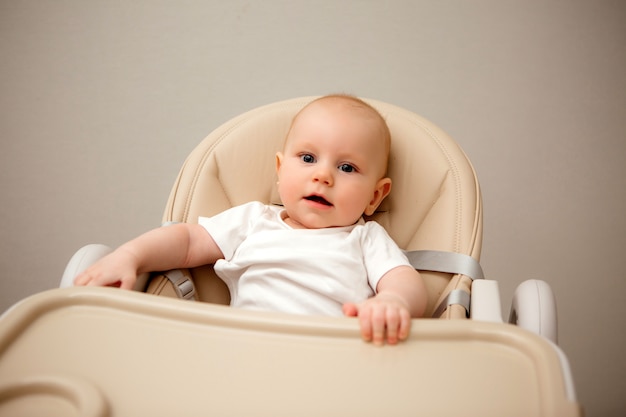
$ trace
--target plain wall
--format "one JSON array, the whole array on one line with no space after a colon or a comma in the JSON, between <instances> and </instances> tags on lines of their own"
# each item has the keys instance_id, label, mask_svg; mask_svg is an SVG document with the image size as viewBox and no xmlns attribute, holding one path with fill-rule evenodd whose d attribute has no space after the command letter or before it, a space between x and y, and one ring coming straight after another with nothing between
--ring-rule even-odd
<instances>
[{"instance_id":1,"label":"plain wall","mask_svg":"<svg viewBox=\"0 0 626 417\"><path fill-rule=\"evenodd\" d=\"M554 288L559 304L560 345L571 361L578 393L589 417L626 415L623 382L626 378L625 352L626 190L626 1L510 1L506 0L398 1L149 1L4 1L0 2L0 214L0 312L27 295L55 287L70 256L82 245L98 241L114 246L159 224L167 195L184 158L203 137L227 119L259 105L299 96L346 92L403 106L436 122L462 145L475 166L483 189L485 232L482 263L488 278L499 280L506 310L516 285L528 278L544 279Z\"/></svg>"}]
</instances>

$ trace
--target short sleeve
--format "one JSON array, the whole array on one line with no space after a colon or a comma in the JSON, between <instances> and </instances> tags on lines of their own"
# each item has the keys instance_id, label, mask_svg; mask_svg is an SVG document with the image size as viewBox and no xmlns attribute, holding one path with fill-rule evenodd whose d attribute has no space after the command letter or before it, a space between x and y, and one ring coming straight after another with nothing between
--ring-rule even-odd
<instances>
[{"instance_id":1,"label":"short sleeve","mask_svg":"<svg viewBox=\"0 0 626 417\"><path fill-rule=\"evenodd\" d=\"M267 206L259 202L250 202L227 210L212 217L199 217L198 223L207 230L222 252L226 260L230 260L234 254L237 248L247 237L255 222L264 212Z\"/></svg>"},{"instance_id":2,"label":"short sleeve","mask_svg":"<svg viewBox=\"0 0 626 417\"><path fill-rule=\"evenodd\" d=\"M387 272L399 266L412 266L404 253L393 240L382 226L374 221L370 221L365 224L365 229L361 239L364 261L367 271L369 283L371 287L375 292L379 281Z\"/></svg>"}]
</instances>

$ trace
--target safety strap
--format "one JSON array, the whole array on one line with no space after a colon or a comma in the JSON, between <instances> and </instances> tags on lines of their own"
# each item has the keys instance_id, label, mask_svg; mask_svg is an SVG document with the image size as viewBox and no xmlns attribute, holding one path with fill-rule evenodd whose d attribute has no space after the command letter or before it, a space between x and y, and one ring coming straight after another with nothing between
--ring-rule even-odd
<instances>
[{"instance_id":1,"label":"safety strap","mask_svg":"<svg viewBox=\"0 0 626 417\"><path fill-rule=\"evenodd\" d=\"M439 305L435 311L432 317L440 317L445 310L452 305L460 305L464 307L466 311L466 316L469 316L470 310L470 302L471 298L469 293L460 289L455 289L450 292Z\"/></svg>"},{"instance_id":2,"label":"safety strap","mask_svg":"<svg viewBox=\"0 0 626 417\"><path fill-rule=\"evenodd\" d=\"M482 269L479 263L475 259L468 255L452 252L428 250L421 250L417 251L409 251L405 252L408 259L411 264L415 269L420 270L458 274L468 276L471 280L484 278Z\"/></svg>"},{"instance_id":3,"label":"safety strap","mask_svg":"<svg viewBox=\"0 0 626 417\"><path fill-rule=\"evenodd\" d=\"M405 252L406 256L413 267L418 270L430 271L464 275L472 279L484 279L484 275L481 267L477 260L468 255L452 252L425 250L415 251ZM443 312L451 305L460 305L464 307L466 311L466 316L469 316L471 296L466 292L460 289L455 289L450 292L439 305L433 314L433 317L440 317Z\"/></svg>"},{"instance_id":4,"label":"safety strap","mask_svg":"<svg viewBox=\"0 0 626 417\"><path fill-rule=\"evenodd\" d=\"M174 290L179 298L189 300L193 300L195 295L195 288L193 282L179 269L169 270L162 274L172 283Z\"/></svg>"}]
</instances>

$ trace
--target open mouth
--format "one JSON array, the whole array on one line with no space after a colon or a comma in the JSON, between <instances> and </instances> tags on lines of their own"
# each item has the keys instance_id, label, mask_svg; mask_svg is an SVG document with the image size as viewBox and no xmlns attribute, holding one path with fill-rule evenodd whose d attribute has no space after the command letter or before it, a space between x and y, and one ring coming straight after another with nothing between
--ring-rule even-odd
<instances>
[{"instance_id":1,"label":"open mouth","mask_svg":"<svg viewBox=\"0 0 626 417\"><path fill-rule=\"evenodd\" d=\"M316 195L313 195L305 197L305 200L311 201L313 202L327 206L332 206L332 204L324 198L321 196Z\"/></svg>"}]
</instances>

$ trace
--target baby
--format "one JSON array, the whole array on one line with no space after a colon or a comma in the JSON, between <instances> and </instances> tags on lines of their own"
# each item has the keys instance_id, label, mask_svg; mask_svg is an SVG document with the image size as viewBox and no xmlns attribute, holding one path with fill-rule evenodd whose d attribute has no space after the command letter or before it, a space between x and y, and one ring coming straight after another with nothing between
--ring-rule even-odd
<instances>
[{"instance_id":1,"label":"baby","mask_svg":"<svg viewBox=\"0 0 626 417\"><path fill-rule=\"evenodd\" d=\"M363 215L372 215L391 189L391 179L385 176L390 146L390 134L385 121L375 109L358 98L342 95L332 95L317 99L305 106L294 118L282 151L276 154L278 189L283 207L253 202L238 206L210 218L200 218L198 224L181 224L155 229L123 245L76 277L75 285L118 285L123 288L132 288L139 273L214 264L216 273L229 286L232 307L279 311L290 313L358 316L363 339L379 345L385 343L394 344L408 337L412 317L419 317L424 313L427 297L421 277L381 226L374 222L364 222Z\"/></svg>"}]
</instances>

